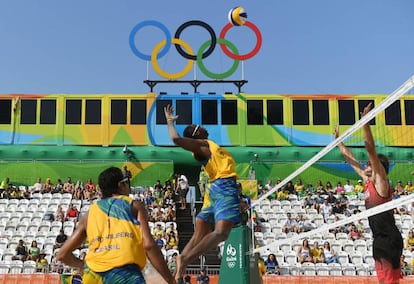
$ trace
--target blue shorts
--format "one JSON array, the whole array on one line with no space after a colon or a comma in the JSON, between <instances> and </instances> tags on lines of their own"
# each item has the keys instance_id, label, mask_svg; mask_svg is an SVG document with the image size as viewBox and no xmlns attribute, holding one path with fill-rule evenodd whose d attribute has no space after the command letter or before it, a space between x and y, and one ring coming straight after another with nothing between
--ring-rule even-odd
<instances>
[{"instance_id":1,"label":"blue shorts","mask_svg":"<svg viewBox=\"0 0 414 284\"><path fill-rule=\"evenodd\" d=\"M240 223L240 202L238 190L236 182L234 178L221 178L223 179L218 179L211 183L205 191L203 206L197 217L205 221L213 224L218 221L223 220L229 221L235 223Z\"/></svg>"},{"instance_id":2,"label":"blue shorts","mask_svg":"<svg viewBox=\"0 0 414 284\"><path fill-rule=\"evenodd\" d=\"M82 279L82 283L99 284L145 284L146 282L144 277L139 267L135 264L131 264L116 268L110 270L105 272L98 272L92 271L85 263L84 271Z\"/></svg>"}]
</instances>

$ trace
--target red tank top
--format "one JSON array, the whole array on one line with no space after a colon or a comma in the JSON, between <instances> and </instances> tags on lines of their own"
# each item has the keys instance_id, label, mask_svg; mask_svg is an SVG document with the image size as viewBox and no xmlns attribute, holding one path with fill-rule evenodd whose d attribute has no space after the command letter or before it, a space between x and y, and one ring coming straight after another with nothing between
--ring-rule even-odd
<instances>
[{"instance_id":1,"label":"red tank top","mask_svg":"<svg viewBox=\"0 0 414 284\"><path fill-rule=\"evenodd\" d=\"M369 180L367 180L365 184L364 192L365 200L365 205L366 209L369 209L378 205L383 204L387 202L392 200L392 196L391 191L389 186L389 192L388 197L381 197L376 190L375 185Z\"/></svg>"}]
</instances>

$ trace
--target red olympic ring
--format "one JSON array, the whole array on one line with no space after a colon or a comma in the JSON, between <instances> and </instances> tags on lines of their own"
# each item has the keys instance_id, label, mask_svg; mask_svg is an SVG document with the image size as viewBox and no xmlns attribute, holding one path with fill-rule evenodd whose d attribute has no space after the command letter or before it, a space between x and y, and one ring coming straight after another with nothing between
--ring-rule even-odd
<instances>
[{"instance_id":1,"label":"red olympic ring","mask_svg":"<svg viewBox=\"0 0 414 284\"><path fill-rule=\"evenodd\" d=\"M220 43L220 46L224 53L229 57L235 60L245 60L249 59L257 54L261 47L262 43L262 36L258 27L251 22L250 21L246 21L244 25L245 26L249 27L255 34L257 39L256 44L253 50L248 53L239 55L235 54L229 50L227 46L223 43ZM220 33L220 34L219 38L224 39L227 33L233 26L232 24L228 23L228 24L224 26Z\"/></svg>"}]
</instances>

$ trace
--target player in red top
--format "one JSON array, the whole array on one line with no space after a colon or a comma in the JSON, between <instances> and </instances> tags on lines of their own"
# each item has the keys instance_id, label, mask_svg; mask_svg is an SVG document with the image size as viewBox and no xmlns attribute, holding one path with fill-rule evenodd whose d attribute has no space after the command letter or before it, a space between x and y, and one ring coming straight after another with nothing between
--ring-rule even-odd
<instances>
[{"instance_id":1,"label":"player in red top","mask_svg":"<svg viewBox=\"0 0 414 284\"><path fill-rule=\"evenodd\" d=\"M373 234L373 256L375 260L375 266L379 283L398 283L401 276L400 257L402 255L403 241L401 234L396 226L394 216L392 211L387 211L369 217L369 224ZM370 129L369 122L363 126L363 131L365 146L369 159L364 168L348 148L341 142L338 146L345 159L365 182L364 197L365 195L365 207L368 209L392 200L393 192L387 176L389 168L389 162L387 157L381 154L376 154L375 143ZM371 110L372 102L366 106L361 114L363 117ZM339 127L337 125L334 135L336 139L339 135Z\"/></svg>"}]
</instances>

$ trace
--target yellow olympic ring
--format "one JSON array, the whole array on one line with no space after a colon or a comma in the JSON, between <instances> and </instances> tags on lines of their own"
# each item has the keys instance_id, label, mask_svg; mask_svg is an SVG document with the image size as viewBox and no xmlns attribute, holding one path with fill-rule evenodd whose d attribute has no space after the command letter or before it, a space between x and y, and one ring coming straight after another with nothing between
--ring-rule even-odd
<instances>
[{"instance_id":1,"label":"yellow olympic ring","mask_svg":"<svg viewBox=\"0 0 414 284\"><path fill-rule=\"evenodd\" d=\"M160 49L164 47L166 44L166 40L162 40L156 45L151 54L151 62L155 71L161 76L168 79L172 80L180 78L184 76L192 69L194 62L194 61L189 59L187 64L183 70L179 72L175 73L169 73L162 70L159 66L157 60L157 55ZM189 44L188 44L184 41L176 38L172 38L171 41L172 44L176 44L181 45L185 49L188 54L194 55L194 53L191 48Z\"/></svg>"}]
</instances>

